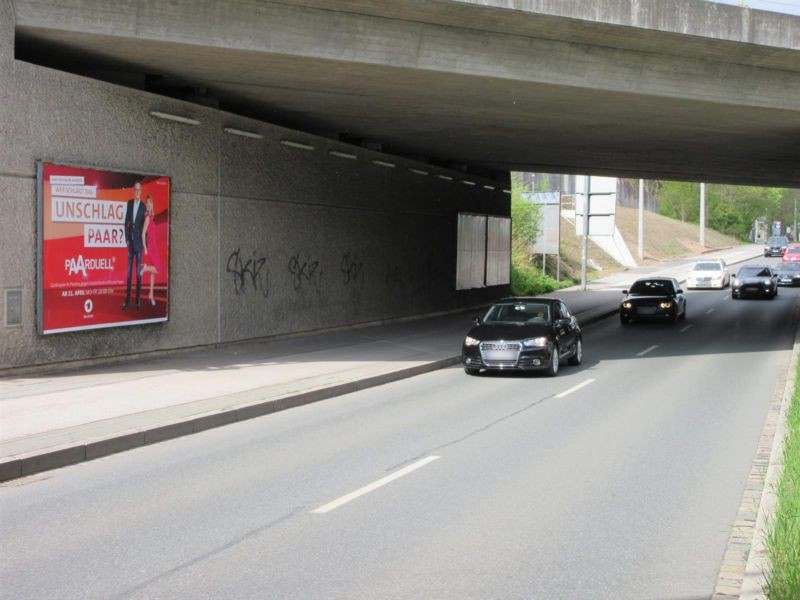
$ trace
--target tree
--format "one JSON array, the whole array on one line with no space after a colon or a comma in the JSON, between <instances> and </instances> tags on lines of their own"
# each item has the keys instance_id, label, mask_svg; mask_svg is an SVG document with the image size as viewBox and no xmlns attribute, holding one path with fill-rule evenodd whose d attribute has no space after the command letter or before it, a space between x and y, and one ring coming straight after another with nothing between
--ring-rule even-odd
<instances>
[{"instance_id":1,"label":"tree","mask_svg":"<svg viewBox=\"0 0 800 600\"><path fill-rule=\"evenodd\" d=\"M522 184L517 173L512 173L512 182L511 212L512 222L512 252L517 258L522 259L529 263L533 263L533 249L541 228L541 213L537 204L523 200L523 194L529 192L528 186Z\"/></svg>"}]
</instances>

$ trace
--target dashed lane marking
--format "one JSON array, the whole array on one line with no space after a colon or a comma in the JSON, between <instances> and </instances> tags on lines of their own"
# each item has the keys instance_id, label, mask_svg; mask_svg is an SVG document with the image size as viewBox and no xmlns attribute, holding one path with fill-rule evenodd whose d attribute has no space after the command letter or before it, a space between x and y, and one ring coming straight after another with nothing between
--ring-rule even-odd
<instances>
[{"instance_id":1,"label":"dashed lane marking","mask_svg":"<svg viewBox=\"0 0 800 600\"><path fill-rule=\"evenodd\" d=\"M562 398L596 381L595 379L589 379L585 381L554 396L556 398Z\"/></svg>"},{"instance_id":2,"label":"dashed lane marking","mask_svg":"<svg viewBox=\"0 0 800 600\"><path fill-rule=\"evenodd\" d=\"M367 485L349 494L343 496L331 502L311 511L312 513L323 514L331 511L359 497L371 492L424 466L440 458L441 457L432 455L405 467L388 476Z\"/></svg>"}]
</instances>

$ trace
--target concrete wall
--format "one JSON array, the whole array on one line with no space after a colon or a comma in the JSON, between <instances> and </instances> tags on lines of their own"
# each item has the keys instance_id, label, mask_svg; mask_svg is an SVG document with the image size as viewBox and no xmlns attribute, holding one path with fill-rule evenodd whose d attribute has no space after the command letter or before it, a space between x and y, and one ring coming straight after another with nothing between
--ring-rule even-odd
<instances>
[{"instance_id":1,"label":"concrete wall","mask_svg":"<svg viewBox=\"0 0 800 600\"><path fill-rule=\"evenodd\" d=\"M506 292L505 286L469 292L455 292L456 214L462 211L509 215L508 182L489 182L450 171L453 182L436 177L443 170L197 106L12 60L13 14L8 0L0 0L0 189L0 289L23 289L23 326L3 328L0 337L0 369L180 348L371 322L474 306ZM36 216L35 163L39 158L64 163L172 176L170 284L170 320L163 324L41 336L36 332ZM255 286L236 277L236 257L265 259ZM153 119L148 113L152 109L195 117L202 125L194 127ZM264 140L247 139L222 133L229 126L262 133ZM315 150L294 149L279 143L286 139L312 144ZM331 148L356 153L356 161L329 155ZM372 159L394 162L395 169L373 164ZM430 175L412 174L407 167L425 168ZM467 178L479 184L471 187L461 182Z\"/></svg>"}]
</instances>

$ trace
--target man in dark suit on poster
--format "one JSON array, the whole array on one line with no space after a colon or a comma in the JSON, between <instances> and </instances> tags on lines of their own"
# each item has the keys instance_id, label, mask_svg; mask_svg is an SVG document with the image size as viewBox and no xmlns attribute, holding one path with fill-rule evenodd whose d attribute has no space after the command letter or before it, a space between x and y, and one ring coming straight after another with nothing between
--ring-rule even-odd
<instances>
[{"instance_id":1,"label":"man in dark suit on poster","mask_svg":"<svg viewBox=\"0 0 800 600\"><path fill-rule=\"evenodd\" d=\"M131 282L134 259L136 263L136 309L140 309L141 274L143 243L142 234L145 218L146 208L141 199L141 182L137 181L134 185L134 198L127 202L124 225L125 238L128 249L128 263L126 297L122 307L126 310L130 302L131 290Z\"/></svg>"}]
</instances>

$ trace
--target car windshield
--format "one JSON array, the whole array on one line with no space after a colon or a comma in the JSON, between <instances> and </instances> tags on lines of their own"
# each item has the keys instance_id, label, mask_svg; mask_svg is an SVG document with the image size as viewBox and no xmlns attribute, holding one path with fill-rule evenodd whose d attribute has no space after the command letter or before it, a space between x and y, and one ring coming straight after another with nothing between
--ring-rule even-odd
<instances>
[{"instance_id":1,"label":"car windshield","mask_svg":"<svg viewBox=\"0 0 800 600\"><path fill-rule=\"evenodd\" d=\"M779 267L780 272L796 272L800 271L800 264L796 263L789 263Z\"/></svg>"},{"instance_id":2,"label":"car windshield","mask_svg":"<svg viewBox=\"0 0 800 600\"><path fill-rule=\"evenodd\" d=\"M644 294L661 295L670 294L674 292L671 282L662 280L639 280L634 283L630 289L630 294Z\"/></svg>"},{"instance_id":3,"label":"car windshield","mask_svg":"<svg viewBox=\"0 0 800 600\"><path fill-rule=\"evenodd\" d=\"M550 312L549 305L545 303L531 302L513 302L493 305L486 314L483 320L486 323L536 323L545 324L550 321Z\"/></svg>"},{"instance_id":4,"label":"car windshield","mask_svg":"<svg viewBox=\"0 0 800 600\"><path fill-rule=\"evenodd\" d=\"M716 262L698 262L694 267L693 271L721 271L722 269L721 264Z\"/></svg>"},{"instance_id":5,"label":"car windshield","mask_svg":"<svg viewBox=\"0 0 800 600\"><path fill-rule=\"evenodd\" d=\"M771 237L767 242L768 245L786 245L788 242L788 238L782 237Z\"/></svg>"},{"instance_id":6,"label":"car windshield","mask_svg":"<svg viewBox=\"0 0 800 600\"><path fill-rule=\"evenodd\" d=\"M771 275L769 268L761 267L744 267L740 270L739 277L770 277Z\"/></svg>"},{"instance_id":7,"label":"car windshield","mask_svg":"<svg viewBox=\"0 0 800 600\"><path fill-rule=\"evenodd\" d=\"M800 247L791 247L787 249L787 253L792 254L800 254Z\"/></svg>"}]
</instances>

